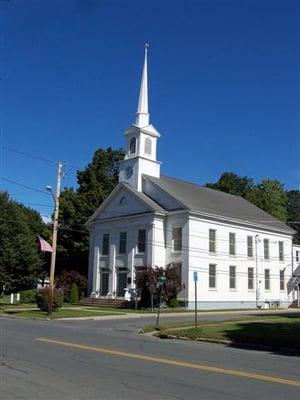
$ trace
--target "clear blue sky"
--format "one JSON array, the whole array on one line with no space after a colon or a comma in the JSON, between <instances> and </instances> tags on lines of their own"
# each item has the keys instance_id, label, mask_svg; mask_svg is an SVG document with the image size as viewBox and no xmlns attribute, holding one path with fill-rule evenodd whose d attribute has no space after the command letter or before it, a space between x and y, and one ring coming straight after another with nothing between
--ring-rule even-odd
<instances>
[{"instance_id":1,"label":"clear blue sky","mask_svg":"<svg viewBox=\"0 0 300 400\"><path fill-rule=\"evenodd\" d=\"M124 145L123 132L133 120L137 104L143 57L144 42L149 42L149 84L151 121L161 133L158 150L163 173L199 183L217 180L222 171L232 171L259 180L267 177L281 180L288 189L298 188L300 172L299 113L299 24L299 2L291 0L201 0L143 0L22 0L0 1L1 89L1 144L50 159L66 161L68 173L62 185L69 186L76 184L74 165L84 168L97 148L110 146L116 149ZM55 166L0 149L0 176L42 189L48 184L54 185ZM19 201L51 205L51 198L0 180L0 187L9 191ZM51 214L51 208L36 206L42 214Z\"/></svg>"}]
</instances>

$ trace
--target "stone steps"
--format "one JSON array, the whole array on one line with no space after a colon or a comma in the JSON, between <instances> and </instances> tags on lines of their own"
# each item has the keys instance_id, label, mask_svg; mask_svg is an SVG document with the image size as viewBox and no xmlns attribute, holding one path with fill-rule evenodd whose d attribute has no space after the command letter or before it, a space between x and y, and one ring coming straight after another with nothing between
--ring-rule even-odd
<instances>
[{"instance_id":1,"label":"stone steps","mask_svg":"<svg viewBox=\"0 0 300 400\"><path fill-rule=\"evenodd\" d=\"M112 307L129 308L132 306L131 302L126 301L122 299L101 298L84 298L78 302L78 305L81 305L95 307Z\"/></svg>"}]
</instances>

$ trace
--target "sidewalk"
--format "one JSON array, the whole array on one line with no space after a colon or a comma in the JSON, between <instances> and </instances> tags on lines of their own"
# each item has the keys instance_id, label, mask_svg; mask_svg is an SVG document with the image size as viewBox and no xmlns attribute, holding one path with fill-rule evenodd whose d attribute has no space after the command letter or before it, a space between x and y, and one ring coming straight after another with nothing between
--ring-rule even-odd
<instances>
[{"instance_id":1,"label":"sidewalk","mask_svg":"<svg viewBox=\"0 0 300 400\"><path fill-rule=\"evenodd\" d=\"M233 310L225 311L198 311L198 317L203 316L234 314L242 314L244 315L258 313L262 315L266 314L281 313L300 313L300 309L286 309L264 310L260 310L255 309L251 310L239 310L231 311ZM124 315L98 316L61 318L55 320L57 321L64 320L101 320L124 319L145 318L152 317L156 317L156 313L127 313ZM184 312L168 313L160 312L160 318L170 318L175 317L189 316L193 317L195 313L191 312Z\"/></svg>"}]
</instances>

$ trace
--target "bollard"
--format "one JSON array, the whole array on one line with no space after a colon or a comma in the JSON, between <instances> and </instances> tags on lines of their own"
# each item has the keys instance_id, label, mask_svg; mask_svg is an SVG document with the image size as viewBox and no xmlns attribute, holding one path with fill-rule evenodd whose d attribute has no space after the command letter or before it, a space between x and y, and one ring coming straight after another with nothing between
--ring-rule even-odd
<instances>
[{"instance_id":1,"label":"bollard","mask_svg":"<svg viewBox=\"0 0 300 400\"><path fill-rule=\"evenodd\" d=\"M10 304L13 304L14 302L14 295L12 292L10 295Z\"/></svg>"}]
</instances>

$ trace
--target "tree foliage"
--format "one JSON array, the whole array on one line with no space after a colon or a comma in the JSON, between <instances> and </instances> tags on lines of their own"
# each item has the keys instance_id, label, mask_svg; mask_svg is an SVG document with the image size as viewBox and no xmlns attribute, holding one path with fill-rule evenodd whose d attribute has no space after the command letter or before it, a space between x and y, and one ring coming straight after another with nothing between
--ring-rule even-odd
<instances>
[{"instance_id":1,"label":"tree foliage","mask_svg":"<svg viewBox=\"0 0 300 400\"><path fill-rule=\"evenodd\" d=\"M287 195L284 189L284 185L279 182L280 181L267 179L263 180L246 195L246 198L251 202L262 209L281 221L286 222L287 218Z\"/></svg>"},{"instance_id":2,"label":"tree foliage","mask_svg":"<svg viewBox=\"0 0 300 400\"><path fill-rule=\"evenodd\" d=\"M136 281L137 287L139 287L141 291L141 296L140 307L144 307L147 308L151 306L151 308L158 305L159 300L169 303L170 300L176 298L178 292L182 289L180 273L173 264L169 264L166 268L155 266L154 268L150 267L147 267L144 272L137 274ZM163 284L160 284L160 278L164 276L166 279Z\"/></svg>"},{"instance_id":3,"label":"tree foliage","mask_svg":"<svg viewBox=\"0 0 300 400\"><path fill-rule=\"evenodd\" d=\"M288 197L283 184L276 180L266 179L263 180L257 184L254 184L254 180L246 176L243 177L231 172L224 172L216 183L208 183L207 186L211 188L225 192L243 197L260 208L282 221L286 223L288 214L287 207L287 203Z\"/></svg>"},{"instance_id":4,"label":"tree foliage","mask_svg":"<svg viewBox=\"0 0 300 400\"><path fill-rule=\"evenodd\" d=\"M122 150L109 149L100 149L95 152L91 161L84 170L77 172L78 189L74 190L73 188L66 188L62 191L60 203L60 213L59 215L60 227L58 238L57 268L58 273L64 270L76 270L83 274L87 275L88 267L88 257L89 239L88 232L85 225L88 219L101 204L118 183L118 171L116 167L117 163L124 158L124 154Z\"/></svg>"},{"instance_id":5,"label":"tree foliage","mask_svg":"<svg viewBox=\"0 0 300 400\"><path fill-rule=\"evenodd\" d=\"M287 192L287 213L288 217L287 217L289 225L294 229L298 232L295 236L295 240L299 245L300 243L300 191L296 190L292 190Z\"/></svg>"},{"instance_id":6,"label":"tree foliage","mask_svg":"<svg viewBox=\"0 0 300 400\"><path fill-rule=\"evenodd\" d=\"M246 176L242 177L234 173L230 172L224 172L216 183L207 183L207 187L225 192L231 194L239 196L244 197L254 188L254 183L252 179Z\"/></svg>"},{"instance_id":7,"label":"tree foliage","mask_svg":"<svg viewBox=\"0 0 300 400\"><path fill-rule=\"evenodd\" d=\"M8 291L12 291L30 289L43 274L45 267L45 263L44 256L39 253L39 248L37 240L37 234L47 238L49 234L49 228L43 223L39 214L35 211L20 204L10 199L7 193L0 193L0 292L3 287Z\"/></svg>"}]
</instances>

